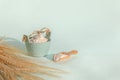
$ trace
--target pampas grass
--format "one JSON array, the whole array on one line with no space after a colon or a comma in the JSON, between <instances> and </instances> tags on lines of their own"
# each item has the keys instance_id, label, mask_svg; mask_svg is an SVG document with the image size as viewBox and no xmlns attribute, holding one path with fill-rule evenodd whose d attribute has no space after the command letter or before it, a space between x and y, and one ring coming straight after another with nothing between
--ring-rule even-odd
<instances>
[{"instance_id":1,"label":"pampas grass","mask_svg":"<svg viewBox=\"0 0 120 80\"><path fill-rule=\"evenodd\" d=\"M33 63L35 62L19 55L20 54L24 53L24 52L18 49L7 44L5 43L7 42L2 42L2 38L0 41L0 80L17 80L21 78L23 80L45 80L41 77L39 77L34 74L36 74L49 76L53 77L57 77L59 76L55 74L64 73L64 71L53 68L47 66L39 65L35 63Z\"/></svg>"}]
</instances>

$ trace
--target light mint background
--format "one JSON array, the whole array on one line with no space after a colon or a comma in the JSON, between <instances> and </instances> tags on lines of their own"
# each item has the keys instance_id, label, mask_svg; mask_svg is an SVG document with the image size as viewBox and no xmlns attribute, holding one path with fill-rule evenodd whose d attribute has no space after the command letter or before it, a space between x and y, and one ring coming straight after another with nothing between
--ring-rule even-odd
<instances>
[{"instance_id":1,"label":"light mint background","mask_svg":"<svg viewBox=\"0 0 120 80\"><path fill-rule=\"evenodd\" d=\"M120 1L118 0L0 0L0 35L2 36L4 35L10 37L16 38L21 41L23 34L28 34L34 30L37 29L41 28L45 26L49 27L52 31L52 41L51 46L50 53L55 53L61 51L68 51L72 49L77 49L81 53L69 62L61 63L64 65L68 67L73 71L74 75L69 77L70 79L75 80L120 80L119 73L120 75L120 48L119 50L120 44Z\"/></svg>"}]
</instances>

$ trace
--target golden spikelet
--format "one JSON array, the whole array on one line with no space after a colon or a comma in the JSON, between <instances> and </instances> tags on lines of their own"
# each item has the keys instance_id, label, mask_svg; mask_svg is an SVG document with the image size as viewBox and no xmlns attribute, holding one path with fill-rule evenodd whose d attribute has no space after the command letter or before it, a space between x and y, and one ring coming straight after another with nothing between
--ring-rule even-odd
<instances>
[{"instance_id":1,"label":"golden spikelet","mask_svg":"<svg viewBox=\"0 0 120 80\"><path fill-rule=\"evenodd\" d=\"M4 43L0 43L0 80L18 80L18 78L22 78L24 80L44 80L43 78L33 75L34 74L40 74L54 77L58 77L59 76L55 74L58 73L64 73L64 71L49 67L36 64L37 63L33 63L33 62L26 59L21 56L17 55L24 52L22 51L21 51L16 48L12 47L9 45L5 44L5 41Z\"/></svg>"}]
</instances>

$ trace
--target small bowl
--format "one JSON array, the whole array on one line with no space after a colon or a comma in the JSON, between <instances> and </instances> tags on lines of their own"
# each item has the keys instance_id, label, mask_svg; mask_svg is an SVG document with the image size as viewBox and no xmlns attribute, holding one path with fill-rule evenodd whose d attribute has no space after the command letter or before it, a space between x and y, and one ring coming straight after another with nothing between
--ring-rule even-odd
<instances>
[{"instance_id":1,"label":"small bowl","mask_svg":"<svg viewBox=\"0 0 120 80\"><path fill-rule=\"evenodd\" d=\"M50 42L52 41L47 41L49 42L39 43L33 43L25 42L25 43L27 50L28 51L30 56L37 57L42 57L48 54L50 46Z\"/></svg>"}]
</instances>

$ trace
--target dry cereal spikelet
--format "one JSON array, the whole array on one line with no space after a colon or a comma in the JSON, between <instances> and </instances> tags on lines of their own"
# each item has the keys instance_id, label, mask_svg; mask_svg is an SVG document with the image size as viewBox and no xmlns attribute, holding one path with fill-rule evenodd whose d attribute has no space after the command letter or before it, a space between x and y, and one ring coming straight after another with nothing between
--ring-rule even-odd
<instances>
[{"instance_id":1,"label":"dry cereal spikelet","mask_svg":"<svg viewBox=\"0 0 120 80\"><path fill-rule=\"evenodd\" d=\"M39 65L35 63L31 60L31 61L23 57L18 55L19 54L23 53L24 52L16 48L9 45L5 42L0 41L0 80L19 80L20 77L23 80L45 80L41 77L39 77L32 74L40 74L53 77L59 77L59 76L55 74L59 74L66 73L65 71L61 70L46 66L40 65Z\"/></svg>"}]
</instances>

